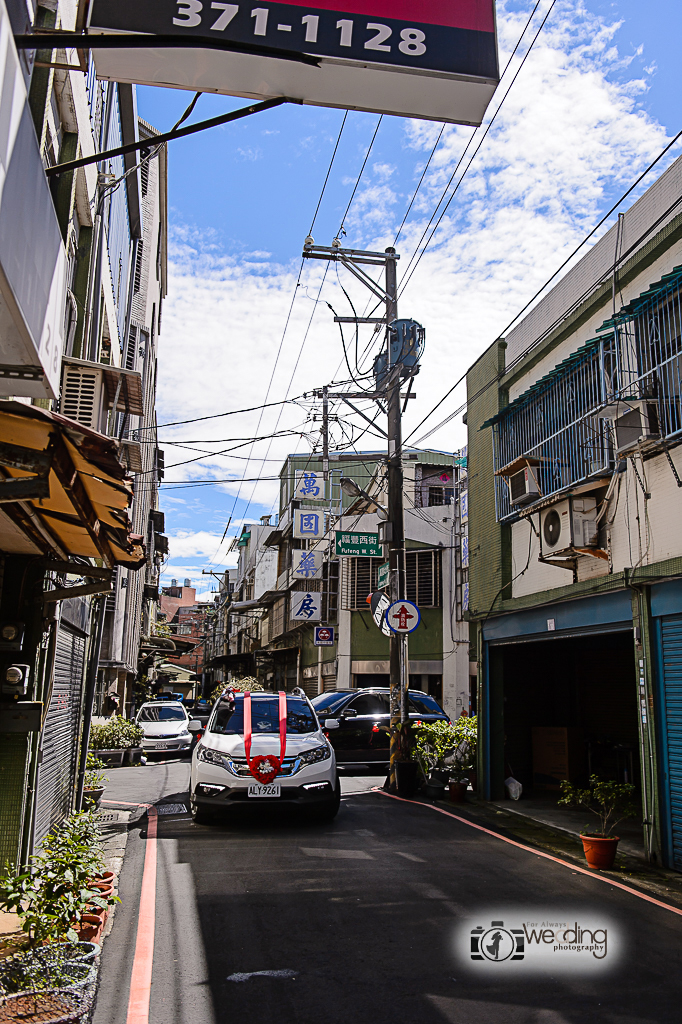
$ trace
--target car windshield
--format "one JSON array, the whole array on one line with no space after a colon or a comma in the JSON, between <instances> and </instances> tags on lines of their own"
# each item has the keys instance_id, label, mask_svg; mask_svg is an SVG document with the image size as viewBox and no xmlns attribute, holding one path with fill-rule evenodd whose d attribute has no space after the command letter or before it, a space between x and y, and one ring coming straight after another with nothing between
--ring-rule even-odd
<instances>
[{"instance_id":1,"label":"car windshield","mask_svg":"<svg viewBox=\"0 0 682 1024\"><path fill-rule=\"evenodd\" d=\"M185 712L181 708L160 705L141 708L138 720L140 722L154 722L181 721L185 720L186 716Z\"/></svg>"},{"instance_id":2,"label":"car windshield","mask_svg":"<svg viewBox=\"0 0 682 1024\"><path fill-rule=\"evenodd\" d=\"M429 696L423 695L418 696L411 694L409 695L410 707L410 712L422 715L436 715L443 716L444 712L435 699Z\"/></svg>"},{"instance_id":3,"label":"car windshield","mask_svg":"<svg viewBox=\"0 0 682 1024\"><path fill-rule=\"evenodd\" d=\"M337 708L348 699L348 692L343 694L333 693L322 694L312 699L311 703L315 709L319 717L322 717L322 712L331 712Z\"/></svg>"},{"instance_id":4,"label":"car windshield","mask_svg":"<svg viewBox=\"0 0 682 1024\"><path fill-rule=\"evenodd\" d=\"M244 697L237 696L234 703L220 702L210 728L211 733L244 735ZM266 733L279 733L279 706L277 697L252 699L251 707L252 731L254 735ZM303 699L288 697L287 702L287 733L294 734L308 733L316 731L318 727L309 705Z\"/></svg>"}]
</instances>

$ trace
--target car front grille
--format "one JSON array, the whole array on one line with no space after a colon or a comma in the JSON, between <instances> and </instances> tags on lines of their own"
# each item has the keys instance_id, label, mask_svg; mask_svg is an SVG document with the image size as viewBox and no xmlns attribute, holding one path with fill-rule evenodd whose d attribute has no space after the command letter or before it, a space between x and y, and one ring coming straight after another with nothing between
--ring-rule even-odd
<instances>
[{"instance_id":1,"label":"car front grille","mask_svg":"<svg viewBox=\"0 0 682 1024\"><path fill-rule=\"evenodd\" d=\"M226 758L230 766L232 773L239 777L252 777L246 759L238 758ZM293 758L285 758L280 772L278 773L277 778L289 777L295 774L298 770L300 766L300 760Z\"/></svg>"}]
</instances>

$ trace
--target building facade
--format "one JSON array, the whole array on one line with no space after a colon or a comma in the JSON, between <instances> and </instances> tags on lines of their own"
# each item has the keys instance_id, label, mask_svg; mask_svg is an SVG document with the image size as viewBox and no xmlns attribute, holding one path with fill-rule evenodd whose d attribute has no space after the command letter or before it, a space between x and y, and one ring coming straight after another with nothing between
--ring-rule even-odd
<instances>
[{"instance_id":1,"label":"building facade","mask_svg":"<svg viewBox=\"0 0 682 1024\"><path fill-rule=\"evenodd\" d=\"M682 216L676 211L682 188L682 160L678 159L507 337L492 344L468 373L469 536L471 653L478 679L480 774L485 797L502 798L505 778L512 773L532 793L556 793L561 777L580 782L593 773L622 782L635 782L641 800L645 849L651 859L682 869L682 734L679 641L682 636L682 535L676 526L682 483Z\"/></svg>"}]
</instances>

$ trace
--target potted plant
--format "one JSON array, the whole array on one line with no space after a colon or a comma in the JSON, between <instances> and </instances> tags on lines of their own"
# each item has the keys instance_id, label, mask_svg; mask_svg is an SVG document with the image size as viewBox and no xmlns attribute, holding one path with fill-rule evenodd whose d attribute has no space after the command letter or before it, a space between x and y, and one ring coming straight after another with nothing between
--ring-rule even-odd
<instances>
[{"instance_id":1,"label":"potted plant","mask_svg":"<svg viewBox=\"0 0 682 1024\"><path fill-rule=\"evenodd\" d=\"M84 778L84 790L83 792L85 809L98 809L105 789L103 784L106 778L104 771L107 767L105 763L99 759L90 751L88 751L86 763L86 770Z\"/></svg>"},{"instance_id":2,"label":"potted plant","mask_svg":"<svg viewBox=\"0 0 682 1024\"><path fill-rule=\"evenodd\" d=\"M109 766L120 766L127 761L132 762L135 754L140 755L142 750L140 745L143 737L143 731L135 722L123 718L119 715L115 715L103 722L92 723L90 731L89 749L96 753L99 759Z\"/></svg>"},{"instance_id":3,"label":"potted plant","mask_svg":"<svg viewBox=\"0 0 682 1024\"><path fill-rule=\"evenodd\" d=\"M417 721L413 727L415 742L414 755L424 779L426 795L433 799L442 798L450 775L450 767L445 763L456 747L456 735L452 723L441 721L427 723Z\"/></svg>"},{"instance_id":4,"label":"potted plant","mask_svg":"<svg viewBox=\"0 0 682 1024\"><path fill-rule=\"evenodd\" d=\"M588 866L593 870L610 869L613 865L615 859L619 837L612 834L621 819L636 815L636 806L634 800L635 786L629 783L621 784L607 780L600 780L595 774L589 777L588 789L582 789L573 785L567 780L561 780L562 797L558 801L558 805L587 808L599 818L599 831L590 832L587 825L581 832L581 838Z\"/></svg>"}]
</instances>

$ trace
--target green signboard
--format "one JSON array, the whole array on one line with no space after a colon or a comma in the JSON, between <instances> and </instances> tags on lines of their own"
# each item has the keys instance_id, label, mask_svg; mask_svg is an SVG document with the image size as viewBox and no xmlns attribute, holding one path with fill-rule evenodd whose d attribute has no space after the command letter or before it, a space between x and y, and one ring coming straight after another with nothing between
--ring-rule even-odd
<instances>
[{"instance_id":1,"label":"green signboard","mask_svg":"<svg viewBox=\"0 0 682 1024\"><path fill-rule=\"evenodd\" d=\"M341 556L364 557L382 557L382 550L378 540L378 534L352 531L336 531L336 555Z\"/></svg>"},{"instance_id":2,"label":"green signboard","mask_svg":"<svg viewBox=\"0 0 682 1024\"><path fill-rule=\"evenodd\" d=\"M389 564L388 562L381 565L378 570L377 579L377 585L378 589L384 589L388 586L389 580Z\"/></svg>"}]
</instances>

